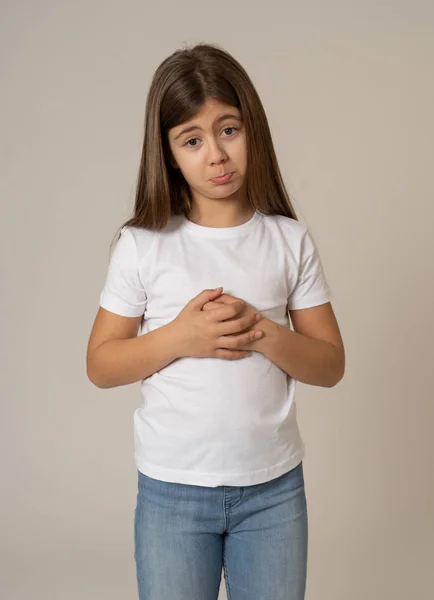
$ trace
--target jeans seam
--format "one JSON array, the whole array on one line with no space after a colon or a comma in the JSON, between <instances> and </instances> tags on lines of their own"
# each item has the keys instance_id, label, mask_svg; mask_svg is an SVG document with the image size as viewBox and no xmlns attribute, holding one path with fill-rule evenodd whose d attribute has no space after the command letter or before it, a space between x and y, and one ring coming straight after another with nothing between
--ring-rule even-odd
<instances>
[{"instance_id":1,"label":"jeans seam","mask_svg":"<svg viewBox=\"0 0 434 600\"><path fill-rule=\"evenodd\" d=\"M228 600L232 600L232 598L229 580L229 575L227 570L226 553L225 551L226 547L225 540L223 540L223 561L224 575L226 591Z\"/></svg>"}]
</instances>

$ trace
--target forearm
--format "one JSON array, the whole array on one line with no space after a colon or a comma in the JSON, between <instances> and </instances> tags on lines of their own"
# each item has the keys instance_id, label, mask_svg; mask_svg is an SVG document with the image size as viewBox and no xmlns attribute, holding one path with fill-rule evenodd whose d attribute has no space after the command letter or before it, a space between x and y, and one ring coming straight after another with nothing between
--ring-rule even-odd
<instances>
[{"instance_id":1,"label":"forearm","mask_svg":"<svg viewBox=\"0 0 434 600\"><path fill-rule=\"evenodd\" d=\"M327 342L302 335L272 321L268 319L264 319L253 327L264 331L264 337L252 343L251 348L263 354L290 376L299 381L311 385L325 387L332 387L340 381L343 375L344 367L342 363L341 355L336 347Z\"/></svg>"},{"instance_id":2,"label":"forearm","mask_svg":"<svg viewBox=\"0 0 434 600\"><path fill-rule=\"evenodd\" d=\"M102 344L94 350L88 365L88 377L98 388L110 388L130 384L146 378L163 368L179 357L172 330L171 323L157 329L134 338L110 340Z\"/></svg>"}]
</instances>

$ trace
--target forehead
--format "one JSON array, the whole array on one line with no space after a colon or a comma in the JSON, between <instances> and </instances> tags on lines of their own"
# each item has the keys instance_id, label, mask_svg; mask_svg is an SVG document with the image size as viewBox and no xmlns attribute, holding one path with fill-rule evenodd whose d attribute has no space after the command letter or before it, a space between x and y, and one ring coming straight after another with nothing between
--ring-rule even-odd
<instances>
[{"instance_id":1,"label":"forehead","mask_svg":"<svg viewBox=\"0 0 434 600\"><path fill-rule=\"evenodd\" d=\"M191 121L203 119L208 118L218 117L222 114L228 113L233 114L240 116L240 111L236 107L222 102L216 99L208 98L204 103L196 114L191 120Z\"/></svg>"},{"instance_id":2,"label":"forehead","mask_svg":"<svg viewBox=\"0 0 434 600\"><path fill-rule=\"evenodd\" d=\"M193 126L201 127L208 123L212 123L217 120L221 120L224 115L233 115L239 119L241 119L241 114L240 110L233 106L214 99L207 99L202 105L195 115L190 119L174 127L170 130L171 134L175 136L186 127Z\"/></svg>"}]
</instances>

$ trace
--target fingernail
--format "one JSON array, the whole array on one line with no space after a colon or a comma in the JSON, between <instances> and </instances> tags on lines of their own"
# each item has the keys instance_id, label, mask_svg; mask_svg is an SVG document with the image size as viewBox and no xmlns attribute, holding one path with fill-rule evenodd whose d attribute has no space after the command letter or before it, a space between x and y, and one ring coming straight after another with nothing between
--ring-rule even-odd
<instances>
[{"instance_id":1,"label":"fingernail","mask_svg":"<svg viewBox=\"0 0 434 600\"><path fill-rule=\"evenodd\" d=\"M263 333L261 331L257 331L254 336L255 338L259 338L262 337Z\"/></svg>"},{"instance_id":2,"label":"fingernail","mask_svg":"<svg viewBox=\"0 0 434 600\"><path fill-rule=\"evenodd\" d=\"M261 314L257 313L255 317L255 320L258 321L261 319Z\"/></svg>"}]
</instances>

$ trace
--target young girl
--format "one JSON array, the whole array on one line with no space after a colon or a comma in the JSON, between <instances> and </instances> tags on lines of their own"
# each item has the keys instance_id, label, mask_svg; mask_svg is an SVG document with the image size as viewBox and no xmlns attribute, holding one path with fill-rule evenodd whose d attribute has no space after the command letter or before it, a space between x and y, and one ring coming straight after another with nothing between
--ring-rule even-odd
<instances>
[{"instance_id":1,"label":"young girl","mask_svg":"<svg viewBox=\"0 0 434 600\"><path fill-rule=\"evenodd\" d=\"M87 351L87 376L97 387L108 388L140 381L143 403L134 413L135 461L138 471L138 492L134 523L135 559L140 600L217 600L223 568L228 600L300 600L304 598L307 568L307 511L302 462L305 450L296 421L295 381L331 388L343 378L345 363L343 344L331 304L331 294L312 235L298 222L282 180L263 106L244 68L218 46L202 44L175 52L157 68L148 94L144 140L133 216L121 228L121 233L114 247Z\"/></svg>"}]
</instances>

